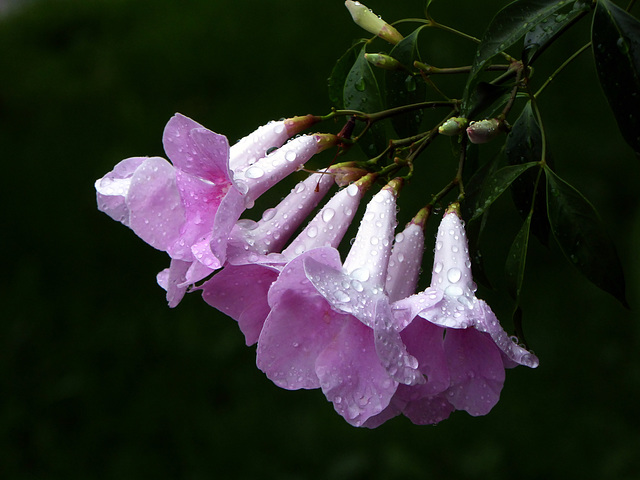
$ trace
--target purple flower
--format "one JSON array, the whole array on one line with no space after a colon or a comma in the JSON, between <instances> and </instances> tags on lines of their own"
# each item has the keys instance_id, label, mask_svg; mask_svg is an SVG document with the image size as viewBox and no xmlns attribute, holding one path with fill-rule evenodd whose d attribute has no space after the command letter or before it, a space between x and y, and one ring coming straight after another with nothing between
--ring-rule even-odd
<instances>
[{"instance_id":1,"label":"purple flower","mask_svg":"<svg viewBox=\"0 0 640 480\"><path fill-rule=\"evenodd\" d=\"M282 146L286 139L311 122L308 117L267 124L239 142L230 149L226 137L212 132L189 118L176 114L167 124L163 137L164 148L172 164L159 157L136 157L123 160L112 171L96 182L97 197L99 209L128 226L140 237L154 247L167 252L171 258L171 266L158 275L158 283L165 288L170 306L175 306L183 296L187 286L205 277L225 262L227 237L243 211L252 206L255 199L280 180L303 164L314 154L332 144L334 136L311 135L299 137ZM270 147L281 147L270 154L266 154Z\"/></svg>"},{"instance_id":2,"label":"purple flower","mask_svg":"<svg viewBox=\"0 0 640 480\"><path fill-rule=\"evenodd\" d=\"M439 408L445 409L444 398L454 409L465 410L473 416L486 415L497 402L505 379L505 368L524 365L534 368L538 365L537 357L513 341L502 328L495 315L487 304L475 296L476 287L472 280L471 265L465 231L458 213L458 207L455 203L446 212L439 227L436 242L431 288L443 293L442 300L431 306L421 310L402 334L409 352L419 358L433 354L433 341L444 349L450 380L450 384L446 391L435 399L427 397L427 402L436 401ZM422 293L404 300L407 305L417 302ZM442 334L442 328L446 329L442 344L437 340ZM416 342L417 338L429 339L423 342ZM406 407L402 412L407 415Z\"/></svg>"},{"instance_id":3,"label":"purple flower","mask_svg":"<svg viewBox=\"0 0 640 480\"><path fill-rule=\"evenodd\" d=\"M337 247L352 220L363 193L372 180L371 176L338 191L288 247L281 252L282 247L293 231L308 214L310 209L317 204L333 182L332 168L326 173L314 174L296 186L292 191L277 207L265 211L261 220L257 222L240 220L232 232L228 247L228 262L221 271L217 273L200 287L206 302L237 321L248 345L256 343L270 309L267 297L269 288L287 263L306 251L319 247L328 246Z\"/></svg>"},{"instance_id":4,"label":"purple flower","mask_svg":"<svg viewBox=\"0 0 640 480\"><path fill-rule=\"evenodd\" d=\"M384 290L395 223L395 181L375 195L368 205L350 253L343 264L336 249L327 247L306 251L288 263L270 289L268 298L271 309L258 340L257 364L275 384L287 389L320 388L336 409L349 423L358 426L387 407L399 383L414 384L424 382L416 359L407 353L398 333L392 324L390 306Z\"/></svg>"}]
</instances>

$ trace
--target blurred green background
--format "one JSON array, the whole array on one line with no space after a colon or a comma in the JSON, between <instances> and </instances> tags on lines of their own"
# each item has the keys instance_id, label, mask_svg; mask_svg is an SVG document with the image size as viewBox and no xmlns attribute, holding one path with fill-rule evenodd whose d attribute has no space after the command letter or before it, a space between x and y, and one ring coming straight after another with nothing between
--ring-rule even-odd
<instances>
[{"instance_id":1,"label":"blurred green background","mask_svg":"<svg viewBox=\"0 0 640 480\"><path fill-rule=\"evenodd\" d=\"M526 338L542 361L537 371L521 368L509 371L500 403L485 417L473 418L461 411L436 427L418 427L400 417L373 431L348 426L318 390L289 392L275 387L255 366L255 347L247 348L235 322L208 307L197 294L189 295L176 309L169 309L154 276L169 260L96 209L93 182L128 156L162 155L161 135L165 122L178 110L234 141L270 119L330 110L325 84L334 62L362 32L353 24L341 0L153 0L42 0L4 9L0 21L0 156L3 165L2 198L2 331L0 335L0 479L264 478L269 479L473 479L640 478L640 359L640 281L639 162L621 139L598 84L589 53L570 65L540 100L557 173L582 191L597 207L618 247L627 277L628 310L581 278L553 244L548 250L532 239L523 302ZM520 221L507 196L497 201L485 241L486 268L497 289L480 289L509 330L511 304L503 289L502 264ZM416 185L401 198L401 222L426 200L414 195L438 190L456 170L448 142L439 141L422 158ZM494 12L507 2L435 1L432 10L438 20L479 36ZM424 31L424 55L441 67L468 64L474 47L443 32ZM537 84L588 39L589 21L585 21L549 51L537 73ZM366 3L389 21L423 15L424 0Z\"/></svg>"}]
</instances>

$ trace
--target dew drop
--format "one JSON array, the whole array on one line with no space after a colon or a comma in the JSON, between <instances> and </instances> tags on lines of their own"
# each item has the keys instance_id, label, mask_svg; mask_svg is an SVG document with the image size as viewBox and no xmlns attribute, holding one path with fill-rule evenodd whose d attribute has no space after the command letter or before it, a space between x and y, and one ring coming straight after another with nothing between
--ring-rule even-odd
<instances>
[{"instance_id":1,"label":"dew drop","mask_svg":"<svg viewBox=\"0 0 640 480\"><path fill-rule=\"evenodd\" d=\"M445 290L445 294L449 296L459 296L463 294L463 291L461 287L457 285L449 285Z\"/></svg>"},{"instance_id":2,"label":"dew drop","mask_svg":"<svg viewBox=\"0 0 640 480\"><path fill-rule=\"evenodd\" d=\"M438 274L442 271L443 267L443 263L441 262L436 262L436 264L434 266L434 273Z\"/></svg>"},{"instance_id":3,"label":"dew drop","mask_svg":"<svg viewBox=\"0 0 640 480\"><path fill-rule=\"evenodd\" d=\"M292 162L296 160L297 156L296 152L290 150L285 153L285 159L290 162Z\"/></svg>"},{"instance_id":4,"label":"dew drop","mask_svg":"<svg viewBox=\"0 0 640 480\"><path fill-rule=\"evenodd\" d=\"M276 210L275 208L271 208L266 210L265 210L262 216L262 220L266 222L274 218L276 214Z\"/></svg>"},{"instance_id":5,"label":"dew drop","mask_svg":"<svg viewBox=\"0 0 640 480\"><path fill-rule=\"evenodd\" d=\"M351 273L352 278L362 282L363 281L367 281L370 277L370 270L364 267L361 267L356 269Z\"/></svg>"},{"instance_id":6,"label":"dew drop","mask_svg":"<svg viewBox=\"0 0 640 480\"><path fill-rule=\"evenodd\" d=\"M247 178L256 179L261 177L264 175L264 171L261 168L253 166L247 169L245 173L245 177Z\"/></svg>"},{"instance_id":7,"label":"dew drop","mask_svg":"<svg viewBox=\"0 0 640 480\"><path fill-rule=\"evenodd\" d=\"M457 268L453 267L448 270L447 275L448 280L452 283L455 283L459 281L462 275L460 270Z\"/></svg>"},{"instance_id":8,"label":"dew drop","mask_svg":"<svg viewBox=\"0 0 640 480\"><path fill-rule=\"evenodd\" d=\"M344 292L340 290L339 290L334 293L334 297L338 302L342 303L346 303L350 301L351 300L349 296Z\"/></svg>"},{"instance_id":9,"label":"dew drop","mask_svg":"<svg viewBox=\"0 0 640 480\"><path fill-rule=\"evenodd\" d=\"M329 208L324 208L322 212L322 217L323 221L328 222L334 217L335 213L335 211L333 209Z\"/></svg>"},{"instance_id":10,"label":"dew drop","mask_svg":"<svg viewBox=\"0 0 640 480\"><path fill-rule=\"evenodd\" d=\"M318 232L318 230L316 226L311 225L306 229L306 233L309 238L314 238L317 236Z\"/></svg>"}]
</instances>

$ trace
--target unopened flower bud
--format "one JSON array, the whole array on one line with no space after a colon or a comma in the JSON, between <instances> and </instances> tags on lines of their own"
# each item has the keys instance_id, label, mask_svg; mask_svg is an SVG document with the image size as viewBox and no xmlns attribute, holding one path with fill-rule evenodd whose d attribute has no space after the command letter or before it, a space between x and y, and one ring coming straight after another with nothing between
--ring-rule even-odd
<instances>
[{"instance_id":1,"label":"unopened flower bud","mask_svg":"<svg viewBox=\"0 0 640 480\"><path fill-rule=\"evenodd\" d=\"M322 120L320 117L309 114L304 116L297 116L289 118L284 121L285 127L289 136L291 137L307 129Z\"/></svg>"},{"instance_id":2,"label":"unopened flower bud","mask_svg":"<svg viewBox=\"0 0 640 480\"><path fill-rule=\"evenodd\" d=\"M317 144L317 153L325 150L338 144L339 140L340 140L338 136L331 134L314 134L314 138Z\"/></svg>"},{"instance_id":3,"label":"unopened flower bud","mask_svg":"<svg viewBox=\"0 0 640 480\"><path fill-rule=\"evenodd\" d=\"M394 28L361 3L353 0L346 0L345 5L351 14L353 19L356 24L365 30L376 35L394 45L400 42L404 37Z\"/></svg>"},{"instance_id":4,"label":"unopened flower bud","mask_svg":"<svg viewBox=\"0 0 640 480\"><path fill-rule=\"evenodd\" d=\"M452 117L446 121L439 127L438 132L442 135L450 136L454 136L460 134L464 129L468 123L467 119L463 117Z\"/></svg>"},{"instance_id":5,"label":"unopened flower bud","mask_svg":"<svg viewBox=\"0 0 640 480\"><path fill-rule=\"evenodd\" d=\"M367 171L356 166L356 162L347 162L329 167L329 171L334 177L336 184L341 187L349 185L349 184L358 180L368 173Z\"/></svg>"},{"instance_id":6,"label":"unopened flower bud","mask_svg":"<svg viewBox=\"0 0 640 480\"><path fill-rule=\"evenodd\" d=\"M470 123L469 127L466 130L469 140L475 144L481 144L486 143L497 137L501 132L500 125L500 121L494 118L492 119L487 119Z\"/></svg>"},{"instance_id":7,"label":"unopened flower bud","mask_svg":"<svg viewBox=\"0 0 640 480\"><path fill-rule=\"evenodd\" d=\"M402 64L392 57L388 55L382 54L369 53L365 53L365 58L368 62L377 67L387 70L398 70L402 69Z\"/></svg>"}]
</instances>

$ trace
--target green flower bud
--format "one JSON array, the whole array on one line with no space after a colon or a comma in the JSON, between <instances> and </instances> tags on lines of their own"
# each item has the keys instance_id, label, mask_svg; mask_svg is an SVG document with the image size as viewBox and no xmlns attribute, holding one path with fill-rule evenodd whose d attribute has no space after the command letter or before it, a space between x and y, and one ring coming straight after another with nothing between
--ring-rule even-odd
<instances>
[{"instance_id":1,"label":"green flower bud","mask_svg":"<svg viewBox=\"0 0 640 480\"><path fill-rule=\"evenodd\" d=\"M469 139L472 143L477 144L487 143L496 137L501 133L501 122L494 118L492 119L487 119L470 123L469 127L466 130Z\"/></svg>"},{"instance_id":2,"label":"green flower bud","mask_svg":"<svg viewBox=\"0 0 640 480\"><path fill-rule=\"evenodd\" d=\"M394 28L361 3L353 0L346 0L345 5L351 14L353 19L356 24L365 30L376 35L394 45L400 42L404 37Z\"/></svg>"},{"instance_id":3,"label":"green flower bud","mask_svg":"<svg viewBox=\"0 0 640 480\"><path fill-rule=\"evenodd\" d=\"M382 54L369 53L365 53L365 57L368 62L377 67L387 70L399 70L403 68L400 62L388 55Z\"/></svg>"},{"instance_id":4,"label":"green flower bud","mask_svg":"<svg viewBox=\"0 0 640 480\"><path fill-rule=\"evenodd\" d=\"M451 117L439 127L438 132L443 135L450 136L454 136L460 134L464 130L468 123L467 119L463 117Z\"/></svg>"}]
</instances>

